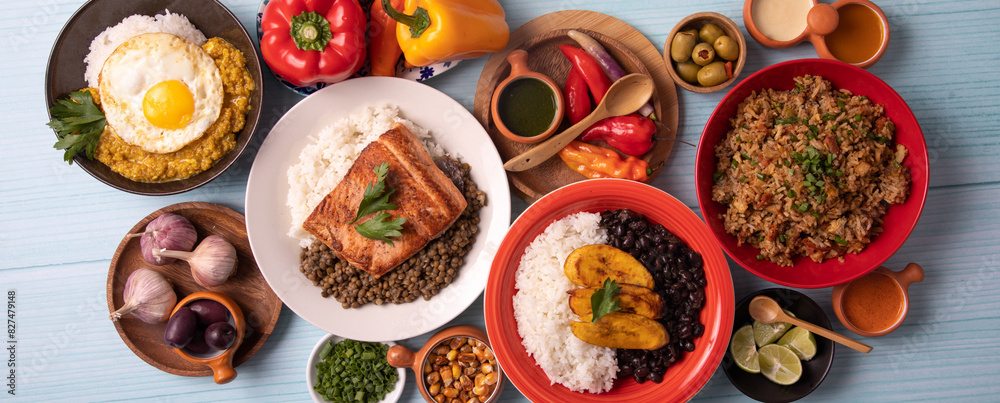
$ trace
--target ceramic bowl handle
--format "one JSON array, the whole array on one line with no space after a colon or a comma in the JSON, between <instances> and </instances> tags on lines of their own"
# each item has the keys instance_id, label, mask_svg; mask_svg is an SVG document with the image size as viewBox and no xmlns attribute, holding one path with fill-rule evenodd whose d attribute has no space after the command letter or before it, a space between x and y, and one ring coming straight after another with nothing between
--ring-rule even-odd
<instances>
[{"instance_id":1,"label":"ceramic bowl handle","mask_svg":"<svg viewBox=\"0 0 1000 403\"><path fill-rule=\"evenodd\" d=\"M224 384L229 382L236 378L237 373L232 365L232 353L228 351L216 359L212 360L209 364L213 371L213 379L216 384Z\"/></svg>"},{"instance_id":2,"label":"ceramic bowl handle","mask_svg":"<svg viewBox=\"0 0 1000 403\"><path fill-rule=\"evenodd\" d=\"M532 72L527 66L527 52L521 49L518 49L508 54L507 59L511 66L511 72L510 76L514 77L526 74Z\"/></svg>"},{"instance_id":3,"label":"ceramic bowl handle","mask_svg":"<svg viewBox=\"0 0 1000 403\"><path fill-rule=\"evenodd\" d=\"M898 280L904 288L908 287L910 284L923 281L925 274L923 269L919 264L910 262L902 271L897 273L897 278Z\"/></svg>"},{"instance_id":4,"label":"ceramic bowl handle","mask_svg":"<svg viewBox=\"0 0 1000 403\"><path fill-rule=\"evenodd\" d=\"M415 360L415 356L414 352L398 344L390 347L387 353L387 362L392 366L398 368L407 368L412 366Z\"/></svg>"}]
</instances>

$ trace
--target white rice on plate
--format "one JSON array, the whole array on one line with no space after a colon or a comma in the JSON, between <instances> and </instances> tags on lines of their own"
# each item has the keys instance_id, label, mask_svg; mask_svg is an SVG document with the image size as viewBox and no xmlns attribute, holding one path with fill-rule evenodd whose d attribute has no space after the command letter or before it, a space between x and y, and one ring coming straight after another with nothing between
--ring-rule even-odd
<instances>
[{"instance_id":1,"label":"white rice on plate","mask_svg":"<svg viewBox=\"0 0 1000 403\"><path fill-rule=\"evenodd\" d=\"M575 337L570 330L570 323L578 317L570 310L567 291L577 287L564 275L563 263L572 251L586 245L607 243L607 234L599 227L600 213L577 213L553 222L526 247L515 275L515 294L512 301L518 331L527 352L547 375L552 384L558 383L576 392L602 393L612 388L618 368L614 349L588 344Z\"/></svg>"},{"instance_id":2,"label":"white rice on plate","mask_svg":"<svg viewBox=\"0 0 1000 403\"><path fill-rule=\"evenodd\" d=\"M99 75L106 60L117 47L134 36L147 33L170 33L201 46L207 42L206 36L200 31L184 16L180 14L171 13L166 9L164 14L158 14L152 17L138 14L127 17L118 24L103 31L94 38L89 47L90 51L84 60L86 64L85 77L89 87L97 88Z\"/></svg>"},{"instance_id":3,"label":"white rice on plate","mask_svg":"<svg viewBox=\"0 0 1000 403\"><path fill-rule=\"evenodd\" d=\"M297 239L301 247L308 247L315 238L302 228L302 224L326 195L330 193L345 176L354 162L367 145L374 141L395 123L400 122L422 142L432 157L440 157L446 154L444 150L433 141L428 131L401 116L398 107L394 105L383 104L364 107L339 120L316 134L310 144L303 148L296 163L287 170L289 188L286 204L290 209L292 218L288 236Z\"/></svg>"}]
</instances>

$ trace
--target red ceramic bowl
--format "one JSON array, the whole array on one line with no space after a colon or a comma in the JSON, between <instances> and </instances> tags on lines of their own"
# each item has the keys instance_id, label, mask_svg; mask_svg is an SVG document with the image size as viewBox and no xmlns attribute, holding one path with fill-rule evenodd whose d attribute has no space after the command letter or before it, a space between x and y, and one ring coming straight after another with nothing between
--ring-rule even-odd
<instances>
[{"instance_id":1,"label":"red ceramic bowl","mask_svg":"<svg viewBox=\"0 0 1000 403\"><path fill-rule=\"evenodd\" d=\"M732 281L726 259L708 229L689 208L665 192L639 182L616 179L593 179L574 183L555 190L532 204L513 224L500 245L493 263L485 293L485 318L488 335L498 360L511 383L530 400L540 402L683 401L690 399L705 385L717 368L728 346L734 314L734 294ZM695 340L696 349L668 369L661 383L637 383L630 378L616 381L613 389L602 394L578 393L560 385L552 385L545 374L526 353L517 330L511 301L514 294L515 273L526 246L552 222L578 212L596 212L627 208L645 215L650 221L661 224L678 236L690 247L701 254L708 284L705 290L706 302L699 319L705 326L704 335Z\"/></svg>"},{"instance_id":2,"label":"red ceramic bowl","mask_svg":"<svg viewBox=\"0 0 1000 403\"><path fill-rule=\"evenodd\" d=\"M926 143L918 122L904 100L887 84L872 74L860 68L837 61L818 59L807 59L784 62L768 67L750 76L735 87L722 99L705 126L697 151L695 175L698 201L705 221L729 256L749 271L766 280L786 286L800 288L819 288L835 286L855 279L878 267L896 252L910 235L923 209L927 195L929 167ZM910 170L912 179L911 192L905 203L892 206L882 218L885 231L874 239L861 253L846 255L843 263L833 258L818 264L805 257L794 259L794 267L781 267L769 261L757 261L758 249L748 245L737 246L736 238L726 233L719 215L725 212L725 205L710 200L716 161L713 148L726 134L730 128L729 119L735 115L738 104L754 91L770 88L788 90L794 88L793 78L805 74L821 76L830 81L836 89L847 89L858 95L865 95L874 102L885 106L885 113L896 126L896 142L905 146L909 152L903 163Z\"/></svg>"}]
</instances>

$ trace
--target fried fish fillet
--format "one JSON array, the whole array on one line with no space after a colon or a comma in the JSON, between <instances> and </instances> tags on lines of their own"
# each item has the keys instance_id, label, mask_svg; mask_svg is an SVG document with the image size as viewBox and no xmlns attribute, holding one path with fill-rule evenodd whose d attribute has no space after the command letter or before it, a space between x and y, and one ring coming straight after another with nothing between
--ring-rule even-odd
<instances>
[{"instance_id":1,"label":"fried fish fillet","mask_svg":"<svg viewBox=\"0 0 1000 403\"><path fill-rule=\"evenodd\" d=\"M435 164L425 148L405 126L398 123L364 149L341 182L319 204L303 224L303 228L315 236L337 253L338 257L378 278L402 263L451 226L468 206L462 192ZM352 224L346 224L354 219L367 185L376 181L375 167L388 162L389 172L385 180L386 190L396 189L389 199L398 209L386 211L393 217L406 217L401 236L393 239L393 244L365 238L353 227L371 217L363 218Z\"/></svg>"}]
</instances>

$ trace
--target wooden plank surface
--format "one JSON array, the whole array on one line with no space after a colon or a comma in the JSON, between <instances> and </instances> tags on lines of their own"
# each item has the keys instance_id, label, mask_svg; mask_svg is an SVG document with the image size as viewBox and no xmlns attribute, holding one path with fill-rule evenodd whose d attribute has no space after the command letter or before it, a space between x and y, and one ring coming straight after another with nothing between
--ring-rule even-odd
<instances>
[{"instance_id":1,"label":"wooden plank surface","mask_svg":"<svg viewBox=\"0 0 1000 403\"><path fill-rule=\"evenodd\" d=\"M227 385L214 385L210 379L181 377L162 372L141 361L122 343L108 318L104 294L108 265L122 233L146 215L166 205L187 201L212 202L243 212L246 179L254 157L269 128L301 97L282 87L265 71L265 96L259 133L242 157L224 175L196 191L169 197L144 197L119 192L102 185L76 167L62 163L61 153L51 148L55 136L44 125L43 74L53 39L82 0L42 0L34 2L0 1L0 84L5 122L0 147L7 154L0 161L0 292L16 291L17 379L15 400L34 401L154 400L159 401L308 401L304 376L306 357L323 332L284 309L269 342L239 369L239 378ZM997 124L1000 108L1000 3L983 1L878 0L891 23L892 39L884 58L869 70L895 88L915 112L927 139L931 165L931 187L924 214L908 241L886 265L896 271L912 260L927 269L926 280L911 287L911 310L905 323L890 336L862 339L876 348L869 356L839 348L829 377L806 401L865 401L930 400L995 401L1000 394L1000 238L1000 131ZM718 11L742 25L742 1L617 0L500 0L512 29L540 15L557 10L582 9L606 13L633 25L661 51L670 28L685 15L702 11ZM654 185L668 191L697 212L693 183L694 148L678 144ZM472 110L476 84L487 58L464 62L428 82ZM696 142L706 120L724 93L695 94L680 90L679 139ZM784 49L766 49L748 37L749 58L741 79L768 65L791 59L815 57L810 44ZM719 370L694 400L746 401ZM737 298L771 285L730 262ZM255 27L257 0L222 0L252 33ZM452 323L483 326L482 298ZM804 290L832 316L828 289ZM401 402L421 402L411 375ZM508 386L501 401L525 401L515 388ZM416 349L429 335L399 342ZM526 205L514 198L515 217ZM835 319L834 330L847 332Z\"/></svg>"}]
</instances>

